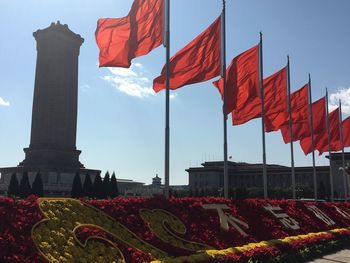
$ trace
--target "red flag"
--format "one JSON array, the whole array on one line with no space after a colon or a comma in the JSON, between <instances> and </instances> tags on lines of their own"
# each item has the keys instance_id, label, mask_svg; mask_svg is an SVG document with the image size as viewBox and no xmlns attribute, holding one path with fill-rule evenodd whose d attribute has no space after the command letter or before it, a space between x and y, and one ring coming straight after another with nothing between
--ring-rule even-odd
<instances>
[{"instance_id":1,"label":"red flag","mask_svg":"<svg viewBox=\"0 0 350 263\"><path fill-rule=\"evenodd\" d=\"M286 76L287 72L285 67L272 75L263 80L264 85L265 113L265 128L267 132L271 131L276 130L284 124L287 117L286 114L286 105L287 101L286 94ZM261 99L258 93L256 95L251 97L248 102L244 103L240 103L236 109L232 111L232 115L233 125L239 125L247 122L252 119L261 117L261 109L262 111Z\"/></svg>"},{"instance_id":2,"label":"red flag","mask_svg":"<svg viewBox=\"0 0 350 263\"><path fill-rule=\"evenodd\" d=\"M323 97L312 104L313 124L314 134L320 134L327 130L325 119L326 113L326 99L327 98ZM310 134L311 136L311 131Z\"/></svg>"},{"instance_id":3,"label":"red flag","mask_svg":"<svg viewBox=\"0 0 350 263\"><path fill-rule=\"evenodd\" d=\"M251 101L258 97L259 93L259 74L258 70L259 56L259 44L253 47L234 58L229 66L226 71L227 80L226 81L227 97L226 114L228 114L238 107L238 109L245 105L252 102ZM223 79L221 78L213 83L220 93L223 99Z\"/></svg>"},{"instance_id":4,"label":"red flag","mask_svg":"<svg viewBox=\"0 0 350 263\"><path fill-rule=\"evenodd\" d=\"M308 83L301 88L291 94L291 99L292 121L292 137L293 141L299 140L308 136L310 136L308 126ZM290 136L290 131L288 123L289 121L289 115L284 126L281 127L281 132L285 143L289 143L291 141Z\"/></svg>"},{"instance_id":5,"label":"red flag","mask_svg":"<svg viewBox=\"0 0 350 263\"><path fill-rule=\"evenodd\" d=\"M341 150L341 148L339 124L340 119L339 118L339 108L336 109L329 114L329 119L330 139L330 145L331 151L337 151ZM328 141L328 136L327 132L326 132L316 136L318 137L317 142L314 147L319 151L319 155L320 155L329 150Z\"/></svg>"},{"instance_id":6,"label":"red flag","mask_svg":"<svg viewBox=\"0 0 350 263\"><path fill-rule=\"evenodd\" d=\"M337 110L332 111L329 115L330 135L331 151L337 151L341 150L340 134L339 127L339 108L335 109ZM328 133L326 128L323 132L315 136L315 149L319 150L319 155L329 150L328 143ZM301 145L304 151L309 150L311 144L311 140L310 137L301 141Z\"/></svg>"},{"instance_id":7,"label":"red flag","mask_svg":"<svg viewBox=\"0 0 350 263\"><path fill-rule=\"evenodd\" d=\"M285 67L269 77L264 80L264 93L265 121L265 131L270 132L275 131L285 124L288 119L287 106L287 67Z\"/></svg>"},{"instance_id":8,"label":"red flag","mask_svg":"<svg viewBox=\"0 0 350 263\"><path fill-rule=\"evenodd\" d=\"M325 105L326 101L325 97L324 97L311 104L312 105L313 123L314 136L314 140L318 139L317 138L317 135L326 132L326 109ZM303 138L300 140L300 144L303 151L305 155L306 155L312 152L312 144L311 133L309 125L308 124L309 134L310 137Z\"/></svg>"},{"instance_id":9,"label":"red flag","mask_svg":"<svg viewBox=\"0 0 350 263\"><path fill-rule=\"evenodd\" d=\"M170 89L174 90L186 85L205 81L217 76L220 74L221 65L220 60L220 15L209 27L173 56L170 60ZM157 92L165 88L166 74L166 70L164 66L161 73L153 82L153 89Z\"/></svg>"},{"instance_id":10,"label":"red flag","mask_svg":"<svg viewBox=\"0 0 350 263\"><path fill-rule=\"evenodd\" d=\"M344 147L350 147L350 117L346 118L342 123L342 130L344 145Z\"/></svg>"},{"instance_id":11,"label":"red flag","mask_svg":"<svg viewBox=\"0 0 350 263\"><path fill-rule=\"evenodd\" d=\"M100 68L109 66L114 67L130 67L132 59L149 53L152 50L162 44L163 38L163 24L164 0L135 0L129 13L128 16L121 18L103 18L98 20L95 35L97 44L100 50L99 59Z\"/></svg>"},{"instance_id":12,"label":"red flag","mask_svg":"<svg viewBox=\"0 0 350 263\"><path fill-rule=\"evenodd\" d=\"M349 142L350 137L350 133L349 135L350 129L350 117L349 117L342 121L342 133L344 145L344 148L349 146L350 140ZM332 151L339 151L343 149L343 144L339 134L339 140L332 140L331 143Z\"/></svg>"},{"instance_id":13,"label":"red flag","mask_svg":"<svg viewBox=\"0 0 350 263\"><path fill-rule=\"evenodd\" d=\"M242 105L238 108L232 111L232 123L234 126L243 124L253 119L261 117L261 109L262 111L261 102L261 98L259 97L252 97L246 105Z\"/></svg>"}]
</instances>

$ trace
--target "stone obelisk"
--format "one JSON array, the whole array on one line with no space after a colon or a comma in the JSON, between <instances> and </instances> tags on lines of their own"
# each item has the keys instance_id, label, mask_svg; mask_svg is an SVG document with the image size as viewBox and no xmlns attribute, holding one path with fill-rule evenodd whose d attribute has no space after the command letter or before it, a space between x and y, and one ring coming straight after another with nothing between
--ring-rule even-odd
<instances>
[{"instance_id":1,"label":"stone obelisk","mask_svg":"<svg viewBox=\"0 0 350 263\"><path fill-rule=\"evenodd\" d=\"M86 169L79 161L80 151L76 149L77 118L78 92L78 60L80 48L85 39L71 31L67 25L62 25L59 21L46 28L32 33L36 41L37 56L32 113L31 137L29 147L24 149L25 159L16 167L0 168L1 175L0 182L0 194L6 194L11 174L16 173L19 180L24 171L29 173L30 182L33 182L35 175L40 171L43 178L45 196L66 196L70 194L74 174L78 172L82 175L88 173L93 176L101 171Z\"/></svg>"},{"instance_id":2,"label":"stone obelisk","mask_svg":"<svg viewBox=\"0 0 350 263\"><path fill-rule=\"evenodd\" d=\"M24 149L26 155L25 160L19 165L30 166L69 167L76 168L83 167L79 162L79 156L80 152L76 148L77 113L78 91L78 60L80 47L84 40L81 36L76 34L69 30L67 25L62 25L58 22L57 24L52 23L50 27L33 33L34 37L37 42L37 58L34 93L32 115L31 139L29 148Z\"/></svg>"}]
</instances>

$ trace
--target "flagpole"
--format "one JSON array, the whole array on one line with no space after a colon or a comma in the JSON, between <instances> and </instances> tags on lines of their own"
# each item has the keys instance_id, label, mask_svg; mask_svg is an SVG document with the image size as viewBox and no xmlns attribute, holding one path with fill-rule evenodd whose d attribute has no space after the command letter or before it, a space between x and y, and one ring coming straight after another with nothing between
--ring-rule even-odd
<instances>
[{"instance_id":1,"label":"flagpole","mask_svg":"<svg viewBox=\"0 0 350 263\"><path fill-rule=\"evenodd\" d=\"M220 33L221 39L221 73L221 77L223 78L224 88L223 95L224 93L223 104L223 118L224 140L224 197L228 199L229 180L228 176L227 157L227 117L226 112L227 102L226 75L226 31L225 27L226 21L225 22L226 8L226 1L224 0L222 2L223 6L221 20L221 35Z\"/></svg>"},{"instance_id":2,"label":"flagpole","mask_svg":"<svg viewBox=\"0 0 350 263\"><path fill-rule=\"evenodd\" d=\"M317 178L316 174L315 157L315 152L314 133L313 121L312 102L312 94L311 81L311 77L309 73L309 80L308 84L309 92L308 104L309 114L309 125L311 134L312 146L312 153L313 171L313 175L314 193L314 198L316 201L318 197L317 194Z\"/></svg>"},{"instance_id":3,"label":"flagpole","mask_svg":"<svg viewBox=\"0 0 350 263\"><path fill-rule=\"evenodd\" d=\"M345 170L345 159L344 146L344 142L342 128L342 106L340 98L339 101L339 110L340 108L339 117L339 126L340 136L342 151L342 172L344 180L344 200L346 201L348 197L347 188L347 182Z\"/></svg>"},{"instance_id":4,"label":"flagpole","mask_svg":"<svg viewBox=\"0 0 350 263\"><path fill-rule=\"evenodd\" d=\"M259 86L261 95L262 107L262 138L263 158L263 183L264 195L264 199L267 199L268 195L267 190L267 181L266 160L266 152L265 131L265 126L264 121L265 117L264 96L263 74L263 64L262 43L262 32L260 32L259 56Z\"/></svg>"},{"instance_id":5,"label":"flagpole","mask_svg":"<svg viewBox=\"0 0 350 263\"><path fill-rule=\"evenodd\" d=\"M166 104L165 137L165 180L164 193L165 197L169 197L169 175L170 153L170 130L169 123L170 99L169 101L170 95L170 0L165 0L165 39L164 44L166 48L166 97L165 95Z\"/></svg>"},{"instance_id":6,"label":"flagpole","mask_svg":"<svg viewBox=\"0 0 350 263\"><path fill-rule=\"evenodd\" d=\"M295 176L294 157L293 141L293 137L292 122L293 124L292 116L291 97L290 78L290 65L289 56L287 56L287 82L288 102L289 122L290 140L291 160L291 169L292 189L292 193L293 199L296 199L296 194L295 187L296 189L295 182Z\"/></svg>"},{"instance_id":7,"label":"flagpole","mask_svg":"<svg viewBox=\"0 0 350 263\"><path fill-rule=\"evenodd\" d=\"M334 201L333 180L332 172L331 161L331 144L330 131L329 116L328 99L328 91L326 87L326 121L327 127L328 143L329 161L329 166L330 172L329 177L330 175L330 185L331 197L331 201Z\"/></svg>"}]
</instances>

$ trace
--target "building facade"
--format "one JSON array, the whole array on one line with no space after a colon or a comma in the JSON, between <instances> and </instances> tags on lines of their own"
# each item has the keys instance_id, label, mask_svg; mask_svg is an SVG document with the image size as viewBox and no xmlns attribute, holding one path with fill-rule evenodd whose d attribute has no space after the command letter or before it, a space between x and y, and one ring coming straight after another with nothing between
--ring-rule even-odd
<instances>
[{"instance_id":1,"label":"building facade","mask_svg":"<svg viewBox=\"0 0 350 263\"><path fill-rule=\"evenodd\" d=\"M127 179L117 179L117 182L119 195L124 196L142 196L144 187L144 183L131 180Z\"/></svg>"},{"instance_id":2,"label":"building facade","mask_svg":"<svg viewBox=\"0 0 350 263\"><path fill-rule=\"evenodd\" d=\"M186 170L189 176L189 188L191 192L210 191L216 188L222 196L223 188L223 161L214 162L203 162L201 167L193 167ZM228 161L229 188L233 189L242 188L249 189L258 188L262 188L263 184L262 171L262 164L252 164L241 162L234 162ZM279 165L267 165L267 173L268 189L291 189L291 167ZM341 199L345 197L345 192L349 193L349 179L347 173L344 177L341 167L342 167L341 154L337 153L332 153L332 173L334 189L334 196ZM296 191L304 191L298 194L299 197L312 198L314 185L313 180L313 167L295 167ZM329 198L330 194L330 170L329 166L316 166L318 196L321 198ZM345 166L347 172L349 169L350 157L350 153L346 153L345 156L346 161Z\"/></svg>"}]
</instances>

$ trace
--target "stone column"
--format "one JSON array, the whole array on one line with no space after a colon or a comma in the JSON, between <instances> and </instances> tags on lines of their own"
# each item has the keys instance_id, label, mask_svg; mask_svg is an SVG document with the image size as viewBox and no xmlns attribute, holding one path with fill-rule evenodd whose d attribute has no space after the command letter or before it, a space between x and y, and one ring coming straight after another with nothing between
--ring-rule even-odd
<instances>
[{"instance_id":1,"label":"stone column","mask_svg":"<svg viewBox=\"0 0 350 263\"><path fill-rule=\"evenodd\" d=\"M84 40L81 36L72 32L67 25L63 25L58 22L52 24L47 28L34 32L33 35L37 43L37 57L34 92L32 115L31 139L29 148L24 149L26 155L25 159L20 165L25 166L29 166L79 167L83 167L79 160L80 151L76 150L77 105L78 99L78 60L80 47Z\"/></svg>"}]
</instances>

